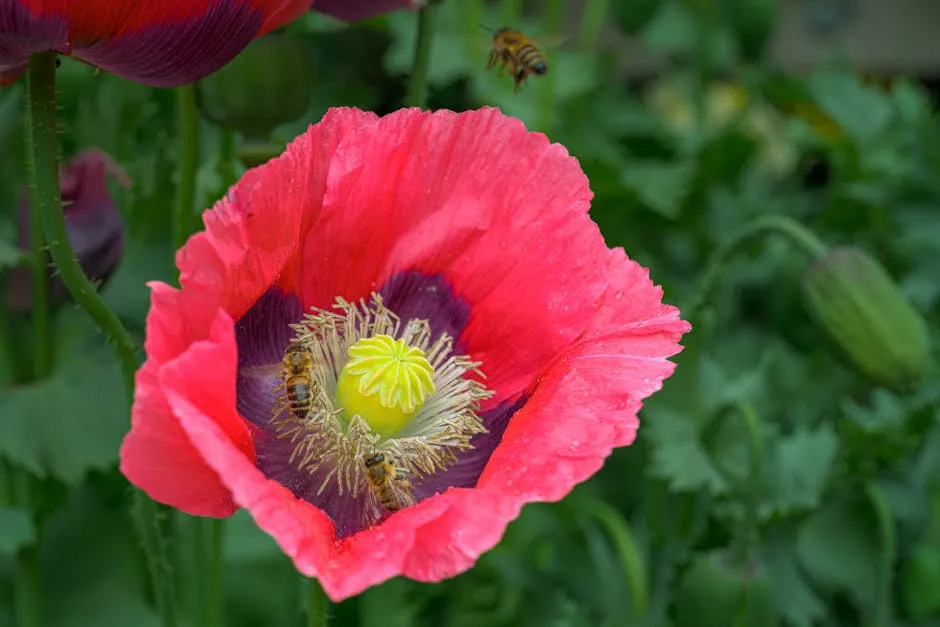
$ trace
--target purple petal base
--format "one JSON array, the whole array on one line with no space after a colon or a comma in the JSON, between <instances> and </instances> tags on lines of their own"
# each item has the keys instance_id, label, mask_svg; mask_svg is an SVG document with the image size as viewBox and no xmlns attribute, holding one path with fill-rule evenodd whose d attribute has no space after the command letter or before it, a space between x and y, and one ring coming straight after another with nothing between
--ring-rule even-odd
<instances>
[{"instance_id":1,"label":"purple petal base","mask_svg":"<svg viewBox=\"0 0 940 627\"><path fill-rule=\"evenodd\" d=\"M241 52L255 37L264 23L264 14L250 3L236 0L218 0L202 15L194 19L152 26L73 51L74 56L106 71L134 81L157 87L171 87L187 84L205 77L221 68Z\"/></svg>"},{"instance_id":2,"label":"purple petal base","mask_svg":"<svg viewBox=\"0 0 940 627\"><path fill-rule=\"evenodd\" d=\"M235 325L238 350L237 408L241 415L256 426L254 442L258 467L269 477L288 487L296 496L312 503L329 515L336 526L338 538L353 535L370 523L362 517L368 506L365 493L353 499L349 494L339 495L332 480L323 493L317 494L328 468L322 468L313 473L299 469L289 458L295 447L289 440L276 437L270 425L276 398L274 391L280 376L280 361L293 333L288 325L300 321L303 312L299 300L272 287L246 313ZM458 352L460 337L469 319L470 305L455 295L441 275L428 276L416 271L396 273L379 291L387 307L405 320L416 318L428 319L432 333L432 341L445 332L455 338ZM451 487L471 487L475 485L490 456L499 443L511 417L526 402L523 397L483 413L481 417L489 432L475 437L473 450L461 453L456 464L443 472L415 483L414 494L420 500Z\"/></svg>"}]
</instances>

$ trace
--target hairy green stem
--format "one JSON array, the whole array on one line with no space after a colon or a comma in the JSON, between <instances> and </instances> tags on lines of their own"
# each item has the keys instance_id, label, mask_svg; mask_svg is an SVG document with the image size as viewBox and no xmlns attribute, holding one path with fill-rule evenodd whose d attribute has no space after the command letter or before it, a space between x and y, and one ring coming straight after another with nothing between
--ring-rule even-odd
<instances>
[{"instance_id":1,"label":"hairy green stem","mask_svg":"<svg viewBox=\"0 0 940 627\"><path fill-rule=\"evenodd\" d=\"M138 364L135 346L129 334L115 313L109 309L77 261L69 241L60 197L58 155L55 114L55 52L37 53L30 58L28 84L29 115L28 123L31 127L32 158L28 162L30 185L35 203L32 210L40 215L48 246L60 277L76 303L87 312L113 346L120 364L128 401L133 397L134 378Z\"/></svg>"},{"instance_id":2,"label":"hairy green stem","mask_svg":"<svg viewBox=\"0 0 940 627\"><path fill-rule=\"evenodd\" d=\"M45 241L41 212L39 206L42 201L38 187L30 184L29 238L31 261L29 265L31 277L30 292L31 314L33 329L33 379L38 380L46 377L52 372L53 350L51 331L49 276L46 260ZM27 169L32 181L36 172L36 157L33 151L34 142L34 126L28 122L25 126L26 155ZM32 114L29 110L27 116L27 123Z\"/></svg>"},{"instance_id":3,"label":"hairy green stem","mask_svg":"<svg viewBox=\"0 0 940 627\"><path fill-rule=\"evenodd\" d=\"M122 374L128 406L133 401L134 379L138 364L136 348L129 334L117 316L105 303L84 273L75 256L68 239L60 195L55 112L55 68L57 52L51 51L34 54L30 57L28 77L28 124L31 128L31 159L29 165L30 184L34 191L35 205L33 210L40 214L45 235L52 258L63 282L76 304L86 311L114 348ZM172 590L172 582L155 577L153 584L158 589L155 595L165 627L175 627L172 608L159 605L168 585ZM142 493L137 493L139 512L144 527L155 528L155 504ZM153 562L159 560L161 544L145 531L143 537L145 550L154 573Z\"/></svg>"},{"instance_id":4,"label":"hairy green stem","mask_svg":"<svg viewBox=\"0 0 940 627\"><path fill-rule=\"evenodd\" d=\"M433 15L434 7L430 4L426 4L419 12L412 70L405 105L411 107L425 108L427 104L427 90L428 74L433 36Z\"/></svg>"},{"instance_id":5,"label":"hairy green stem","mask_svg":"<svg viewBox=\"0 0 940 627\"><path fill-rule=\"evenodd\" d=\"M310 578L306 583L306 597L305 601L306 605L306 627L326 627L329 621L328 613L329 601L320 583L314 578Z\"/></svg>"},{"instance_id":6,"label":"hairy green stem","mask_svg":"<svg viewBox=\"0 0 940 627\"><path fill-rule=\"evenodd\" d=\"M597 46L600 39L600 35L608 16L610 0L586 0L579 27L578 40L578 47L581 52L592 54L596 52Z\"/></svg>"},{"instance_id":7,"label":"hairy green stem","mask_svg":"<svg viewBox=\"0 0 940 627\"><path fill-rule=\"evenodd\" d=\"M707 264L705 273L700 281L697 294L681 309L689 315L701 308L707 301L727 261L743 247L768 234L783 235L794 245L812 262L823 256L827 249L824 243L811 231L795 220L781 215L764 215L753 220L723 242L715 251Z\"/></svg>"},{"instance_id":8,"label":"hairy green stem","mask_svg":"<svg viewBox=\"0 0 940 627\"><path fill-rule=\"evenodd\" d=\"M178 158L178 173L176 195L172 220L172 240L174 252L182 246L192 232L192 215L194 210L199 146L198 112L196 104L196 87L194 83L176 88L179 151Z\"/></svg>"}]
</instances>

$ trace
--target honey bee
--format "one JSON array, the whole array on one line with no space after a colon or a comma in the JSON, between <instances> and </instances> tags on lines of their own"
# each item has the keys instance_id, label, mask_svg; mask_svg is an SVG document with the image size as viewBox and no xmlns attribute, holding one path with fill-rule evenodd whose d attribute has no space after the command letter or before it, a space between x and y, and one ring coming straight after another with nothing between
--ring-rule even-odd
<instances>
[{"instance_id":1,"label":"honey bee","mask_svg":"<svg viewBox=\"0 0 940 627\"><path fill-rule=\"evenodd\" d=\"M491 52L485 70L490 71L497 63L501 63L499 73L500 77L504 69L508 69L514 80L514 92L518 92L522 83L526 82L528 76L532 74L540 76L546 74L548 70L548 65L546 57L535 41L519 31L505 27L493 31L484 25L483 28L493 33Z\"/></svg>"},{"instance_id":2,"label":"honey bee","mask_svg":"<svg viewBox=\"0 0 940 627\"><path fill-rule=\"evenodd\" d=\"M282 363L283 387L287 403L287 408L296 419L304 420L312 411L318 384L313 377L313 358L308 349L300 344L293 344L286 350Z\"/></svg>"},{"instance_id":3,"label":"honey bee","mask_svg":"<svg viewBox=\"0 0 940 627\"><path fill-rule=\"evenodd\" d=\"M411 491L410 473L389 461L383 453L378 452L373 454L364 460L367 479L374 493L384 508L390 512L396 511L415 504Z\"/></svg>"}]
</instances>

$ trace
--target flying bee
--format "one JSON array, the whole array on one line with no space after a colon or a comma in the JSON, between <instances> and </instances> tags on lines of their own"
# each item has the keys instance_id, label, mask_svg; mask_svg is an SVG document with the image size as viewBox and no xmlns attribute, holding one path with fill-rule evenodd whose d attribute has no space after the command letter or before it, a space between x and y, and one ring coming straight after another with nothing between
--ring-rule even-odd
<instances>
[{"instance_id":1,"label":"flying bee","mask_svg":"<svg viewBox=\"0 0 940 627\"><path fill-rule=\"evenodd\" d=\"M500 64L498 76L502 76L504 70L508 70L514 80L514 92L518 92L522 83L526 82L529 75L541 76L546 74L549 68L546 56L535 41L521 32L507 27L501 28L495 31L485 26L481 26L493 34L490 54L485 70L489 72L495 65Z\"/></svg>"},{"instance_id":2,"label":"flying bee","mask_svg":"<svg viewBox=\"0 0 940 627\"><path fill-rule=\"evenodd\" d=\"M405 469L399 467L387 459L385 454L378 452L371 455L364 460L367 480L376 496L384 508L391 513L415 504L411 491L411 474Z\"/></svg>"},{"instance_id":3,"label":"flying bee","mask_svg":"<svg viewBox=\"0 0 940 627\"><path fill-rule=\"evenodd\" d=\"M282 363L283 386L287 408L294 417L303 421L311 413L318 388L313 373L313 358L309 350L301 344L293 344L286 350Z\"/></svg>"}]
</instances>

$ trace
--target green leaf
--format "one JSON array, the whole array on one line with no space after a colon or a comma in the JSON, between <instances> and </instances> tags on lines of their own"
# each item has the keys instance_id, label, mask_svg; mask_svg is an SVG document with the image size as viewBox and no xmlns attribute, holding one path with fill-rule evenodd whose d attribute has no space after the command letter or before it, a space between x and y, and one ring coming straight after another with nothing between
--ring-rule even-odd
<instances>
[{"instance_id":1,"label":"green leaf","mask_svg":"<svg viewBox=\"0 0 940 627\"><path fill-rule=\"evenodd\" d=\"M794 534L789 528L781 527L773 530L765 536L761 552L770 577L778 604L789 625L793 627L815 627L826 615L826 607L805 580L800 570L794 545L795 541Z\"/></svg>"},{"instance_id":2,"label":"green leaf","mask_svg":"<svg viewBox=\"0 0 940 627\"><path fill-rule=\"evenodd\" d=\"M790 435L778 438L776 444L775 488L768 504L773 512L784 515L796 510L816 508L819 504L828 482L839 448L839 440L832 426L826 423L814 429L800 428Z\"/></svg>"},{"instance_id":3,"label":"green leaf","mask_svg":"<svg viewBox=\"0 0 940 627\"><path fill-rule=\"evenodd\" d=\"M28 511L20 508L5 506L0 506L0 555L13 555L20 549L29 545L36 541L36 535L33 522Z\"/></svg>"},{"instance_id":4,"label":"green leaf","mask_svg":"<svg viewBox=\"0 0 940 627\"><path fill-rule=\"evenodd\" d=\"M729 405L735 404L743 400L753 400L758 397L764 385L765 370L773 360L774 355L768 351L764 355L762 360L754 366L740 373L731 374L722 365L731 363L727 358L720 361L710 356L704 355L701 360L700 382L702 399L702 408L705 415L709 415Z\"/></svg>"},{"instance_id":5,"label":"green leaf","mask_svg":"<svg viewBox=\"0 0 940 627\"><path fill-rule=\"evenodd\" d=\"M621 183L632 192L653 211L669 219L678 218L682 205L689 191L697 170L696 162L690 160L677 162L649 160L634 160L629 162L621 174Z\"/></svg>"},{"instance_id":6,"label":"green leaf","mask_svg":"<svg viewBox=\"0 0 940 627\"><path fill-rule=\"evenodd\" d=\"M701 441L699 424L689 417L664 407L658 407L653 414L647 411L643 429L640 437L648 437L653 445L650 473L667 481L672 489L679 491L691 491L706 490L714 494L721 494L727 491L728 487L724 479L715 468Z\"/></svg>"},{"instance_id":7,"label":"green leaf","mask_svg":"<svg viewBox=\"0 0 940 627\"><path fill-rule=\"evenodd\" d=\"M51 520L44 533L42 555L45 584L44 611L48 625L59 627L158 627L160 621L141 595L138 565L133 557L137 541L131 529L130 520L124 512L109 510L91 490L75 492L67 507Z\"/></svg>"},{"instance_id":8,"label":"green leaf","mask_svg":"<svg viewBox=\"0 0 940 627\"><path fill-rule=\"evenodd\" d=\"M892 108L888 97L877 89L863 85L855 74L839 72L821 72L809 77L808 86L812 97L817 105L838 124L850 139L860 146L866 146L886 130L891 120Z\"/></svg>"},{"instance_id":9,"label":"green leaf","mask_svg":"<svg viewBox=\"0 0 940 627\"><path fill-rule=\"evenodd\" d=\"M871 396L871 407L864 407L852 399L845 399L841 405L846 417L866 432L875 432L900 426L904 421L907 412L903 403L897 396L884 389L879 388L874 390Z\"/></svg>"},{"instance_id":10,"label":"green leaf","mask_svg":"<svg viewBox=\"0 0 940 627\"><path fill-rule=\"evenodd\" d=\"M89 470L107 468L116 463L121 440L129 427L129 418L121 380L111 350L90 323L81 318L69 330L80 338L71 342L61 334L59 340L59 366L53 376L46 380L5 390L0 399L0 455L40 476L53 476L70 485L78 485Z\"/></svg>"},{"instance_id":11,"label":"green leaf","mask_svg":"<svg viewBox=\"0 0 940 627\"><path fill-rule=\"evenodd\" d=\"M176 273L173 263L173 256L167 237L135 238L127 242L123 258L108 283L102 290L102 297L107 305L123 320L142 325L150 308L150 289L146 286L147 282L157 280L173 284Z\"/></svg>"},{"instance_id":12,"label":"green leaf","mask_svg":"<svg viewBox=\"0 0 940 627\"><path fill-rule=\"evenodd\" d=\"M878 573L880 567L878 530L870 504L862 497L853 497L830 501L808 519L799 532L797 544L797 551L801 564L813 581L826 591L847 593L863 608L868 606L877 593Z\"/></svg>"}]
</instances>

